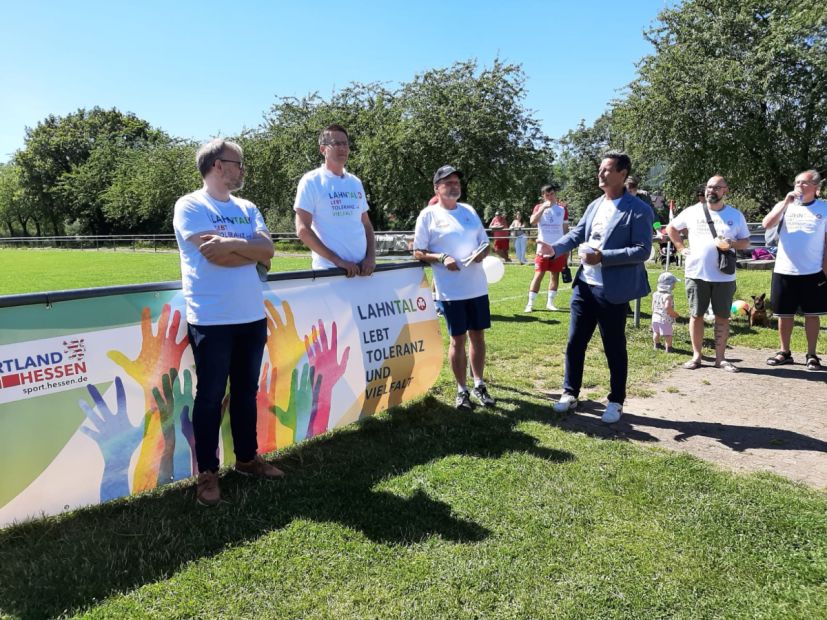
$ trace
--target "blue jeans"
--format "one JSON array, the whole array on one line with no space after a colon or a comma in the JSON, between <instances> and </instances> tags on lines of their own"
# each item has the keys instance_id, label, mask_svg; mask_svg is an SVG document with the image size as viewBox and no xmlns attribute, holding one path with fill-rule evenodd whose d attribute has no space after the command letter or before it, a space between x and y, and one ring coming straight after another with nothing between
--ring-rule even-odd
<instances>
[{"instance_id":1,"label":"blue jeans","mask_svg":"<svg viewBox=\"0 0 827 620\"><path fill-rule=\"evenodd\" d=\"M628 367L625 330L628 303L614 304L605 300L602 286L591 286L578 278L574 286L570 304L571 316L565 362L565 370L563 386L564 391L578 397L582 384L586 349L594 333L595 327L599 328L610 373L610 388L609 401L623 404L626 394L626 386Z\"/></svg>"},{"instance_id":2,"label":"blue jeans","mask_svg":"<svg viewBox=\"0 0 827 620\"><path fill-rule=\"evenodd\" d=\"M203 326L188 324L188 337L194 354L197 383L192 417L196 456L199 472L217 471L219 467L218 450L222 401L225 395L228 377L230 382L230 402L229 406L230 422L236 460L251 461L257 453L256 423L257 413L256 395L263 352L267 336L265 318L251 323Z\"/></svg>"}]
</instances>

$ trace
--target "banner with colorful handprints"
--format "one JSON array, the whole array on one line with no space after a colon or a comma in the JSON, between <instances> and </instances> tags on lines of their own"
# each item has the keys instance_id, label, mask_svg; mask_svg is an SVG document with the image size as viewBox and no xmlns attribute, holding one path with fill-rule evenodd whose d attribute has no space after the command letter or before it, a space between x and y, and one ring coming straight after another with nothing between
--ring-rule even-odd
<instances>
[{"instance_id":1,"label":"banner with colorful handprints","mask_svg":"<svg viewBox=\"0 0 827 620\"><path fill-rule=\"evenodd\" d=\"M144 291L0 308L0 482L0 525L126 496L193 475L196 469L193 449L192 412L195 384L193 361L187 338L183 298L180 289ZM434 384L442 364L442 345L430 290L421 266L377 272L369 278L326 277L279 280L263 284L268 337L260 371L257 424L259 453L266 453L374 414L424 393ZM229 422L229 397L225 397L219 452L224 466L234 461Z\"/></svg>"}]
</instances>

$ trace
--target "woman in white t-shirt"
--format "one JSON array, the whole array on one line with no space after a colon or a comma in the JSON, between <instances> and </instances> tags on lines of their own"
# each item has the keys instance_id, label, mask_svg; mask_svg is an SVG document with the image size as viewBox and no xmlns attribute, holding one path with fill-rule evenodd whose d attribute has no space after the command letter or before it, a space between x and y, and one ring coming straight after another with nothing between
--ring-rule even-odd
<instances>
[{"instance_id":1,"label":"woman in white t-shirt","mask_svg":"<svg viewBox=\"0 0 827 620\"><path fill-rule=\"evenodd\" d=\"M518 260L521 265L526 264L526 257L525 255L527 242L527 238L521 213L517 211L514 215L514 219L509 227L515 239L515 250Z\"/></svg>"}]
</instances>

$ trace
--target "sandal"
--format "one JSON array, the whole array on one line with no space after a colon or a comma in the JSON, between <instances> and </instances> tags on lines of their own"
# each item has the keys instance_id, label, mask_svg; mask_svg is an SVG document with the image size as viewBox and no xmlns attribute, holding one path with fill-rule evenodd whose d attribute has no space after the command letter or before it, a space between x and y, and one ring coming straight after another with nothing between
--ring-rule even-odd
<instances>
[{"instance_id":1,"label":"sandal","mask_svg":"<svg viewBox=\"0 0 827 620\"><path fill-rule=\"evenodd\" d=\"M740 369L730 362L725 360L719 364L715 364L715 367L718 368L724 369L725 371L735 373L740 372Z\"/></svg>"},{"instance_id":2,"label":"sandal","mask_svg":"<svg viewBox=\"0 0 827 620\"><path fill-rule=\"evenodd\" d=\"M811 354L806 354L806 369L814 371L823 369L818 356Z\"/></svg>"},{"instance_id":3,"label":"sandal","mask_svg":"<svg viewBox=\"0 0 827 620\"><path fill-rule=\"evenodd\" d=\"M766 364L772 366L777 366L789 364L793 364L794 360L790 351L786 352L782 351L779 351L766 360Z\"/></svg>"},{"instance_id":4,"label":"sandal","mask_svg":"<svg viewBox=\"0 0 827 620\"><path fill-rule=\"evenodd\" d=\"M695 370L701 367L702 365L701 361L693 360L691 360L681 365L685 369L691 370Z\"/></svg>"}]
</instances>

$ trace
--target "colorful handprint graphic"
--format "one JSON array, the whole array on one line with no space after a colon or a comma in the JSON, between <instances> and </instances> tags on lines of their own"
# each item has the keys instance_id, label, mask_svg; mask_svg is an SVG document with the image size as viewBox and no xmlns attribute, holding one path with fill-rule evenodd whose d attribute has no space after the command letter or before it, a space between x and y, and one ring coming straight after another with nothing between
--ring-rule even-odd
<instances>
[{"instance_id":1,"label":"colorful handprint graphic","mask_svg":"<svg viewBox=\"0 0 827 620\"><path fill-rule=\"evenodd\" d=\"M159 422L163 439L162 452L159 460L157 484L162 484L191 475L194 470L192 463L194 440L192 433L191 413L194 400L192 393L192 376L189 370L183 371L183 385L176 369L172 369L162 377L163 394L157 388L153 388L153 396L156 402Z\"/></svg>"},{"instance_id":2,"label":"colorful handprint graphic","mask_svg":"<svg viewBox=\"0 0 827 620\"><path fill-rule=\"evenodd\" d=\"M285 379L290 376L293 370L305 353L305 346L297 331L294 316L289 304L285 301L281 303L284 314L284 321L273 303L265 298L265 304L267 323L267 348L270 368L272 368L274 377L281 377ZM290 396L291 386L284 379L281 383L275 382L273 404L284 410L287 409Z\"/></svg>"},{"instance_id":3,"label":"colorful handprint graphic","mask_svg":"<svg viewBox=\"0 0 827 620\"><path fill-rule=\"evenodd\" d=\"M142 346L136 360L131 360L120 351L113 350L108 352L108 357L126 371L128 375L140 384L144 390L147 411L154 406L153 388L162 389L162 377L173 369L179 370L182 356L188 345L186 334L182 335L180 340L176 340L181 322L181 312L177 309L172 315L172 321L170 322L171 308L169 304L164 304L157 325L157 333L153 333L151 315L149 307L143 307L141 320Z\"/></svg>"},{"instance_id":4,"label":"colorful handprint graphic","mask_svg":"<svg viewBox=\"0 0 827 620\"><path fill-rule=\"evenodd\" d=\"M100 497L101 501L129 495L129 466L131 457L141 440L141 428L132 424L127 414L126 396L121 378L116 376L115 381L116 400L117 408L113 411L107 404L97 388L93 385L88 385L87 389L92 399L92 406L84 400L77 401L86 416L86 423L79 430L97 443L104 459L104 469L100 489Z\"/></svg>"},{"instance_id":5,"label":"colorful handprint graphic","mask_svg":"<svg viewBox=\"0 0 827 620\"><path fill-rule=\"evenodd\" d=\"M257 433L258 453L263 454L275 450L277 446L277 419L275 413L275 393L277 381L277 371L274 367L271 371L269 363L265 362L262 369L259 381L259 388L256 396L257 410Z\"/></svg>"},{"instance_id":6,"label":"colorful handprint graphic","mask_svg":"<svg viewBox=\"0 0 827 620\"><path fill-rule=\"evenodd\" d=\"M157 325L157 333L153 333L151 313L149 307L143 307L141 320L142 346L137 358L131 360L120 351L110 350L107 356L123 368L143 389L145 405L144 437L133 480L133 491L140 491L153 488L161 481L168 481L172 473L172 464L174 449L174 423L169 423L172 415L168 410L161 412L156 394L160 395L165 388L164 377L169 381L165 391L170 392L175 379L170 379L171 370L178 371L183 353L189 344L185 335L177 339L182 315L178 309L172 314L170 304L164 304Z\"/></svg>"},{"instance_id":7,"label":"colorful handprint graphic","mask_svg":"<svg viewBox=\"0 0 827 620\"><path fill-rule=\"evenodd\" d=\"M312 413L309 427L308 438L326 432L328 427L331 405L333 388L345 372L351 347L346 348L339 362L337 353L338 335L336 322L332 322L332 333L329 344L324 324L320 318L318 322L318 329L314 326L309 337L305 336L304 341L309 363L311 364L320 383L316 407Z\"/></svg>"},{"instance_id":8,"label":"colorful handprint graphic","mask_svg":"<svg viewBox=\"0 0 827 620\"><path fill-rule=\"evenodd\" d=\"M320 388L322 383L322 377L315 374L315 369L308 364L304 364L300 375L298 368L294 369L291 378L291 390L289 403L287 409L283 410L277 407L276 414L283 428L290 429L289 443L284 445L300 441L308 436L312 413L317 406Z\"/></svg>"}]
</instances>

